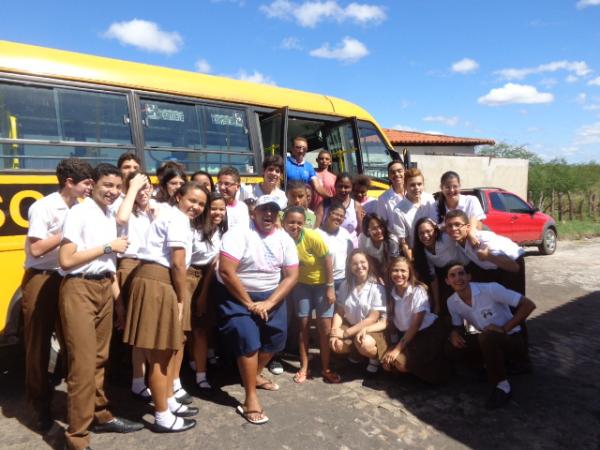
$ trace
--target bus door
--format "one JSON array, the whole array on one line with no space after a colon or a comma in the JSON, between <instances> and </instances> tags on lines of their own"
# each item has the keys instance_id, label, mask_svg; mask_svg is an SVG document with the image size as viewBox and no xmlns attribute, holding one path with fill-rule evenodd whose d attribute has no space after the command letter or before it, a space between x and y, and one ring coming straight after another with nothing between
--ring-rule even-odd
<instances>
[{"instance_id":1,"label":"bus door","mask_svg":"<svg viewBox=\"0 0 600 450\"><path fill-rule=\"evenodd\" d=\"M276 110L267 115L260 118L260 125L262 144L263 157L271 155L280 155L285 160L287 155L288 113L288 106Z\"/></svg>"},{"instance_id":2,"label":"bus door","mask_svg":"<svg viewBox=\"0 0 600 450\"><path fill-rule=\"evenodd\" d=\"M324 129L325 143L332 156L332 166L331 170L335 173L348 172L354 175L363 172L363 166L357 120L354 116L353 118L344 119L329 125Z\"/></svg>"}]
</instances>

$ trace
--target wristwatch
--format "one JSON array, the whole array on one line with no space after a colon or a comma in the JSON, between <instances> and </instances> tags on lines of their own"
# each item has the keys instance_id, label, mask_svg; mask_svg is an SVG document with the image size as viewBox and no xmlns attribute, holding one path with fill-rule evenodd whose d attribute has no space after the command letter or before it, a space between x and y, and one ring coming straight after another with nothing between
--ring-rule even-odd
<instances>
[{"instance_id":1,"label":"wristwatch","mask_svg":"<svg viewBox=\"0 0 600 450\"><path fill-rule=\"evenodd\" d=\"M114 251L113 250L110 244L105 244L103 248L103 253L106 254L110 254Z\"/></svg>"}]
</instances>

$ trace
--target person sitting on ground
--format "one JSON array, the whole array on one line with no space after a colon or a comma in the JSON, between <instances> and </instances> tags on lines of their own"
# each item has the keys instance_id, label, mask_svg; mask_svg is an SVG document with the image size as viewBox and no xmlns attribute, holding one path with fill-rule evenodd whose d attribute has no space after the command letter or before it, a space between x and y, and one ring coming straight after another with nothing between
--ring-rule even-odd
<instances>
[{"instance_id":1,"label":"person sitting on ground","mask_svg":"<svg viewBox=\"0 0 600 450\"><path fill-rule=\"evenodd\" d=\"M448 307L452 320L453 329L450 335L450 341L446 348L446 353L450 359L457 361L472 357L483 360L489 381L493 388L492 392L486 403L486 408L495 409L506 405L513 394L507 376L506 366L509 361L518 364L522 371L529 371L528 357L526 340L521 332L523 323L536 306L530 299L497 283L471 283L471 277L465 266L459 263L450 263L447 268L446 281L455 292L448 300ZM469 333L464 327L465 322L470 325L470 329L474 329L477 333Z\"/></svg>"},{"instance_id":2,"label":"person sitting on ground","mask_svg":"<svg viewBox=\"0 0 600 450\"><path fill-rule=\"evenodd\" d=\"M294 382L301 384L310 378L308 354L310 331L310 320L312 316L312 309L316 312L323 381L330 383L339 383L340 377L330 369L330 354L328 343L331 326L331 320L334 311L335 295L333 273L333 259L323 238L316 230L304 229L304 209L296 206L287 208L284 212L283 225L285 230L295 242L300 263L300 269L298 282L291 292L290 296L295 307L295 311L299 321L299 353L301 366L294 376Z\"/></svg>"},{"instance_id":3,"label":"person sitting on ground","mask_svg":"<svg viewBox=\"0 0 600 450\"><path fill-rule=\"evenodd\" d=\"M369 358L367 372L376 373L379 366L378 352L385 347L385 338L382 331L370 331L369 327L375 325L385 313L385 294L383 286L378 283L376 273L364 251L356 249L349 255L346 272L346 279L340 287L331 329L329 345L333 352L340 354L349 354L352 362L358 361L356 351L361 355Z\"/></svg>"},{"instance_id":4,"label":"person sitting on ground","mask_svg":"<svg viewBox=\"0 0 600 450\"><path fill-rule=\"evenodd\" d=\"M358 248L362 249L370 257L376 262L376 270L381 279L383 279L385 271L389 262L392 258L400 256L400 248L398 240L394 235L390 234L386 225L382 219L376 214L370 213L363 218L362 225L363 233L361 233L358 239Z\"/></svg>"},{"instance_id":5,"label":"person sitting on ground","mask_svg":"<svg viewBox=\"0 0 600 450\"><path fill-rule=\"evenodd\" d=\"M296 245L286 232L275 227L279 208L278 199L273 196L262 196L257 200L251 227L230 229L222 238L217 273L218 282L215 295L219 300L217 311L218 329L225 344L235 353L245 393L245 401L235 409L251 424L263 424L269 420L261 406L256 388L274 391L280 389L276 383L263 377L261 373L273 354L283 350L287 335L287 309L285 299L297 281L299 272Z\"/></svg>"},{"instance_id":6,"label":"person sitting on ground","mask_svg":"<svg viewBox=\"0 0 600 450\"><path fill-rule=\"evenodd\" d=\"M310 185L313 190L324 198L329 198L330 194L324 187L320 179L311 163L305 160L305 156L308 150L308 140L301 135L293 139L293 144L290 151L291 155L288 155L286 161L286 174L287 182L295 181L299 181L306 185Z\"/></svg>"},{"instance_id":7,"label":"person sitting on ground","mask_svg":"<svg viewBox=\"0 0 600 450\"><path fill-rule=\"evenodd\" d=\"M426 286L417 280L414 269L408 259L404 257L399 257L392 260L387 270L388 302L387 322L382 327L386 325L392 329L390 335L389 348L379 350L384 352L381 362L384 369L389 371L396 370L400 372L411 373L423 380L430 383L439 383L445 381L449 374L447 362L443 354L444 343L448 334L447 329L431 310Z\"/></svg>"}]
</instances>

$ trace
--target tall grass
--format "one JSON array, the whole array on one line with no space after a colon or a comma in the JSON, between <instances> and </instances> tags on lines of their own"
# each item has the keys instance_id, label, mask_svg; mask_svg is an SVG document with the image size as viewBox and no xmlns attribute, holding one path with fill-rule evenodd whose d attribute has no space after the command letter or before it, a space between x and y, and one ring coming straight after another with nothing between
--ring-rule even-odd
<instances>
[{"instance_id":1,"label":"tall grass","mask_svg":"<svg viewBox=\"0 0 600 450\"><path fill-rule=\"evenodd\" d=\"M558 235L560 239L579 239L600 236L600 221L584 220L575 220L569 221L557 222Z\"/></svg>"}]
</instances>

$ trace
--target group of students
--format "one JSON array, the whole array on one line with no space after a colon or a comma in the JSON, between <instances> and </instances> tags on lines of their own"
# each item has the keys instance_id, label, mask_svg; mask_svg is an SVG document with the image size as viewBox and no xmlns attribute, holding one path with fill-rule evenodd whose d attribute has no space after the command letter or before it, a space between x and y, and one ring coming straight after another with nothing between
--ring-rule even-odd
<instances>
[{"instance_id":1,"label":"group of students","mask_svg":"<svg viewBox=\"0 0 600 450\"><path fill-rule=\"evenodd\" d=\"M25 388L41 429L51 426L50 400L52 391L47 378L50 336L56 331L67 361L68 421L67 448L80 449L90 446L89 428L96 432L129 432L141 429L143 424L112 416L104 390L104 375L114 323L131 349L132 395L155 404L154 432L176 432L194 428L197 409L178 379L186 346L200 391L213 389L206 375L207 360L218 341L222 352L235 357L246 396L236 411L252 425L268 422L256 389L279 390L278 384L262 375L264 367L286 346L290 317L297 317L300 367L292 379L301 384L311 377L308 354L310 323L314 310L319 338L322 379L328 383L341 382L331 363L331 353L346 354L352 362L368 361L367 372L376 372L380 366L389 371L410 372L427 382L438 383L447 379L450 359L482 359L494 389L486 405L493 409L506 403L512 394L507 378L507 363L528 367L526 318L536 306L524 294L524 263L521 249L508 239L480 230L484 214L476 198L461 195L459 176L451 171L442 176L440 199L423 192L424 175L393 160L387 167L391 187L377 199L368 198L369 178L330 173L331 153L320 151L317 171L304 159L309 143L298 136L285 163L280 156L266 156L263 162L263 182L243 187L237 169L227 166L218 171L216 187L209 173L197 172L188 178L180 164L167 161L157 172L158 186L154 189L135 154L122 154L117 166L103 163L92 169L86 162L70 157L57 165L59 191L34 202L29 211L29 230L26 243L26 269L22 284L24 326L27 357ZM285 170L286 190L280 188Z\"/></svg>"}]
</instances>

